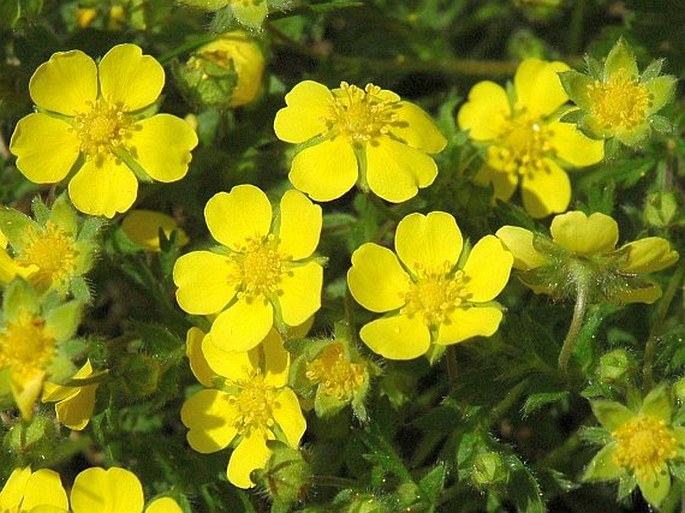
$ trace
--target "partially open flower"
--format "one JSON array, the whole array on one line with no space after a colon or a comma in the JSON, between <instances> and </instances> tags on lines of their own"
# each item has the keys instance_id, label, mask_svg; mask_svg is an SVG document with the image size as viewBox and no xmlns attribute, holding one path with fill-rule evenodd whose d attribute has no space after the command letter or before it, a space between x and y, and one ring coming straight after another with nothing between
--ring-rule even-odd
<instances>
[{"instance_id":1,"label":"partially open flower","mask_svg":"<svg viewBox=\"0 0 685 513\"><path fill-rule=\"evenodd\" d=\"M95 395L98 385L92 384L81 386L69 386L46 382L44 384L42 402L55 402L55 412L60 423L71 429L79 431L84 429L88 424L93 413L95 402ZM93 376L92 364L88 360L71 379L84 379Z\"/></svg>"}]
</instances>

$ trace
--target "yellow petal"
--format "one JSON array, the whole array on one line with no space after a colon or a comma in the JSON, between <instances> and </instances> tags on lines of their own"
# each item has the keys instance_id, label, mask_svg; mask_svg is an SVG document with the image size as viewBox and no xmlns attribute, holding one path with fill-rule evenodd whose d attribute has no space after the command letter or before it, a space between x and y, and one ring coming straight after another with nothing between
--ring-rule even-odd
<instances>
[{"instance_id":1,"label":"yellow petal","mask_svg":"<svg viewBox=\"0 0 685 513\"><path fill-rule=\"evenodd\" d=\"M469 136L476 141L484 141L496 139L500 134L503 127L511 115L511 108L506 91L496 83L489 81L483 81L476 84L469 93L468 100L460 109L457 116L457 121L460 129L470 131Z\"/></svg>"},{"instance_id":2,"label":"yellow petal","mask_svg":"<svg viewBox=\"0 0 685 513\"><path fill-rule=\"evenodd\" d=\"M555 243L579 255L605 254L613 250L618 240L618 225L614 219L602 213L594 213L589 216L580 211L571 211L553 218L550 228L551 234Z\"/></svg>"},{"instance_id":3,"label":"yellow petal","mask_svg":"<svg viewBox=\"0 0 685 513\"><path fill-rule=\"evenodd\" d=\"M237 273L236 266L225 256L207 251L195 251L179 257L174 266L173 273L174 282L178 288L176 295L177 300L182 309L191 314L207 315L216 313L223 309L235 295L239 284L236 280Z\"/></svg>"},{"instance_id":4,"label":"yellow petal","mask_svg":"<svg viewBox=\"0 0 685 513\"><path fill-rule=\"evenodd\" d=\"M274 418L283 431L290 446L296 448L299 444L302 437L306 429L306 422L302 414L298 398L290 388L283 388L278 393L275 399L273 413Z\"/></svg>"},{"instance_id":5,"label":"yellow petal","mask_svg":"<svg viewBox=\"0 0 685 513\"><path fill-rule=\"evenodd\" d=\"M229 394L216 390L202 390L185 401L181 409L181 419L184 425L190 429L187 435L188 442L193 449L201 453L210 453L218 451L228 446L236 435L237 431L233 426L237 419L239 412L229 401Z\"/></svg>"},{"instance_id":6,"label":"yellow petal","mask_svg":"<svg viewBox=\"0 0 685 513\"><path fill-rule=\"evenodd\" d=\"M259 363L259 354L253 354L253 351L243 351L237 352L228 350L227 347L230 347L230 342L223 339L218 339L207 334L202 341L201 348L202 353L213 374L221 376L231 381L238 381L252 377L254 372L260 372Z\"/></svg>"},{"instance_id":7,"label":"yellow petal","mask_svg":"<svg viewBox=\"0 0 685 513\"><path fill-rule=\"evenodd\" d=\"M280 388L286 385L288 379L290 360L290 354L285 348L283 344L283 339L276 329L272 329L264 340L261 345L263 352L263 373L265 383L276 388Z\"/></svg>"},{"instance_id":8,"label":"yellow petal","mask_svg":"<svg viewBox=\"0 0 685 513\"><path fill-rule=\"evenodd\" d=\"M490 336L496 332L502 319L503 315L499 309L494 307L472 307L470 308L458 308L449 314L449 321L440 325L437 338L436 343L443 345L448 345L461 342L476 336Z\"/></svg>"},{"instance_id":9,"label":"yellow petal","mask_svg":"<svg viewBox=\"0 0 685 513\"><path fill-rule=\"evenodd\" d=\"M279 248L280 252L293 260L298 260L309 257L315 250L318 244L322 225L322 211L320 206L314 204L299 191L289 190L283 196L280 203Z\"/></svg>"},{"instance_id":10,"label":"yellow petal","mask_svg":"<svg viewBox=\"0 0 685 513\"><path fill-rule=\"evenodd\" d=\"M508 225L501 228L496 232L496 236L503 242L505 246L512 254L514 258L513 267L517 269L524 270L533 269L548 264L547 259L536 250L533 245L534 233L521 227L510 226Z\"/></svg>"},{"instance_id":11,"label":"yellow petal","mask_svg":"<svg viewBox=\"0 0 685 513\"><path fill-rule=\"evenodd\" d=\"M205 335L203 331L196 327L191 327L188 331L186 337L186 352L191 370L199 382L206 387L211 388L213 385L213 380L216 376L215 372L211 369L204 354L202 345Z\"/></svg>"},{"instance_id":12,"label":"yellow petal","mask_svg":"<svg viewBox=\"0 0 685 513\"><path fill-rule=\"evenodd\" d=\"M158 114L147 119L142 120L136 123L136 130L130 131L130 137L126 142L127 149L152 179L165 183L178 181L186 175L191 158L191 150L197 146L198 140L197 135L188 122L178 117L167 114Z\"/></svg>"},{"instance_id":13,"label":"yellow petal","mask_svg":"<svg viewBox=\"0 0 685 513\"><path fill-rule=\"evenodd\" d=\"M121 227L126 236L141 247L151 251L159 251L160 247L159 230L161 229L168 239L173 231L176 231L176 239L180 247L187 244L189 239L187 235L183 229L179 228L174 218L160 212L148 210L139 209L129 211L122 221Z\"/></svg>"},{"instance_id":14,"label":"yellow petal","mask_svg":"<svg viewBox=\"0 0 685 513\"><path fill-rule=\"evenodd\" d=\"M474 177L474 182L485 186L492 185L494 198L498 199L505 202L511 198L516 190L519 181L518 174L500 170L492 166L493 161L488 160L488 164L483 165ZM491 147L492 151L496 148Z\"/></svg>"},{"instance_id":15,"label":"yellow petal","mask_svg":"<svg viewBox=\"0 0 685 513\"><path fill-rule=\"evenodd\" d=\"M0 492L0 511L18 511L28 482L31 476L31 470L29 466L24 468L17 468L13 470Z\"/></svg>"},{"instance_id":16,"label":"yellow petal","mask_svg":"<svg viewBox=\"0 0 685 513\"><path fill-rule=\"evenodd\" d=\"M214 239L235 251L244 250L246 240L250 238L262 238L269 234L272 220L272 207L265 193L253 185L240 185L232 188L229 193L221 192L214 195L207 203L204 210L205 219L210 232Z\"/></svg>"},{"instance_id":17,"label":"yellow petal","mask_svg":"<svg viewBox=\"0 0 685 513\"><path fill-rule=\"evenodd\" d=\"M463 247L462 235L453 216L447 213L436 211L425 215L417 213L410 214L403 218L398 224L395 237L395 248L398 256L406 268L411 272L417 274L422 271L429 273L440 272L445 273L452 269L456 264Z\"/></svg>"},{"instance_id":18,"label":"yellow petal","mask_svg":"<svg viewBox=\"0 0 685 513\"><path fill-rule=\"evenodd\" d=\"M526 210L533 218L541 218L553 213L564 212L570 203L571 193L571 187L569 178L566 172L554 162L549 159L544 159L544 168L523 177L522 184L522 191L523 203Z\"/></svg>"},{"instance_id":19,"label":"yellow petal","mask_svg":"<svg viewBox=\"0 0 685 513\"><path fill-rule=\"evenodd\" d=\"M45 507L50 506L67 510L69 506L66 492L61 482L59 474L49 469L39 469L30 476L27 482L23 493L24 497L21 506L20 512L30 512L35 508L41 506ZM3 509L2 511L8 511Z\"/></svg>"},{"instance_id":20,"label":"yellow petal","mask_svg":"<svg viewBox=\"0 0 685 513\"><path fill-rule=\"evenodd\" d=\"M551 114L568 100L568 96L564 90L558 75L559 72L566 71L570 69L565 63L558 61L548 62L533 58L528 58L521 62L514 77L514 84L517 96L517 103L524 107L529 115L535 118Z\"/></svg>"},{"instance_id":21,"label":"yellow petal","mask_svg":"<svg viewBox=\"0 0 685 513\"><path fill-rule=\"evenodd\" d=\"M296 326L303 323L321 307L321 293L323 281L323 267L313 260L302 266L289 268L287 273L283 275L281 285L282 294L277 297L280 305L282 319L288 326Z\"/></svg>"},{"instance_id":22,"label":"yellow petal","mask_svg":"<svg viewBox=\"0 0 685 513\"><path fill-rule=\"evenodd\" d=\"M15 402L21 413L24 419L31 419L33 411L33 406L41 393L45 375L45 371L37 371L27 376L14 373L12 374L11 389Z\"/></svg>"},{"instance_id":23,"label":"yellow petal","mask_svg":"<svg viewBox=\"0 0 685 513\"><path fill-rule=\"evenodd\" d=\"M619 298L623 304L640 303L651 304L658 300L662 295L662 289L657 283L650 282L639 288L624 290L619 292Z\"/></svg>"},{"instance_id":24,"label":"yellow petal","mask_svg":"<svg viewBox=\"0 0 685 513\"><path fill-rule=\"evenodd\" d=\"M144 500L142 487L137 477L131 472L122 468L113 467L107 470L95 467L84 470L76 477L71 493L71 504L73 513L90 513L95 512L108 513L127 512L136 513L143 510Z\"/></svg>"},{"instance_id":25,"label":"yellow petal","mask_svg":"<svg viewBox=\"0 0 685 513\"><path fill-rule=\"evenodd\" d=\"M97 76L97 69L94 61L84 53L78 50L54 53L49 60L38 67L31 78L29 85L30 95L35 104L41 109L60 113L69 116L90 111L92 103L96 100L98 91Z\"/></svg>"},{"instance_id":26,"label":"yellow petal","mask_svg":"<svg viewBox=\"0 0 685 513\"><path fill-rule=\"evenodd\" d=\"M137 197L138 182L132 171L122 163L110 157L106 157L101 160L92 159L85 162L83 166L70 181L68 187L70 199L77 209L85 214L104 216L111 218L118 212L124 212L131 207Z\"/></svg>"},{"instance_id":27,"label":"yellow petal","mask_svg":"<svg viewBox=\"0 0 685 513\"><path fill-rule=\"evenodd\" d=\"M432 184L438 174L437 165L433 159L421 151L394 140L386 136L381 136L365 146L366 154L366 180L372 192L378 196L390 202L399 203L410 199L416 195L419 188L424 188Z\"/></svg>"},{"instance_id":28,"label":"yellow petal","mask_svg":"<svg viewBox=\"0 0 685 513\"><path fill-rule=\"evenodd\" d=\"M88 385L90 386L79 387L74 395L57 403L55 407L56 414L59 422L70 429L79 431L84 429L88 424L92 416L95 404L97 385Z\"/></svg>"},{"instance_id":29,"label":"yellow petal","mask_svg":"<svg viewBox=\"0 0 685 513\"><path fill-rule=\"evenodd\" d=\"M364 343L374 352L386 358L396 360L409 360L425 354L429 349L431 341L430 333L426 325L417 318L410 318L398 315L375 320L363 326L360 331L360 336Z\"/></svg>"},{"instance_id":30,"label":"yellow petal","mask_svg":"<svg viewBox=\"0 0 685 513\"><path fill-rule=\"evenodd\" d=\"M250 478L250 474L253 470L264 468L271 454L266 444L266 440L274 438L272 433L259 430L253 430L247 432L231 455L227 469L227 476L229 481L237 487L246 489L255 486Z\"/></svg>"},{"instance_id":31,"label":"yellow petal","mask_svg":"<svg viewBox=\"0 0 685 513\"><path fill-rule=\"evenodd\" d=\"M384 312L397 309L405 305L405 296L411 283L410 278L402 268L395 254L390 250L373 243L365 243L352 253L352 265L347 274L347 282L351 293L355 300L365 308L374 312Z\"/></svg>"},{"instance_id":32,"label":"yellow petal","mask_svg":"<svg viewBox=\"0 0 685 513\"><path fill-rule=\"evenodd\" d=\"M628 248L628 259L625 265L620 270L625 273L638 274L656 272L671 266L679 259L679 255L677 251L671 249L670 243L665 239L658 237L648 237L625 244L622 248Z\"/></svg>"},{"instance_id":33,"label":"yellow petal","mask_svg":"<svg viewBox=\"0 0 685 513\"><path fill-rule=\"evenodd\" d=\"M220 340L225 350L232 351L248 351L261 342L266 336L273 325L273 307L271 303L259 297L249 302L242 298L238 300L214 320L210 333L214 341Z\"/></svg>"},{"instance_id":34,"label":"yellow petal","mask_svg":"<svg viewBox=\"0 0 685 513\"><path fill-rule=\"evenodd\" d=\"M17 124L11 139L9 149L17 157L16 166L23 175L34 183L55 183L64 179L67 175L76 161L80 153L78 137L66 122L41 113L34 113L24 117Z\"/></svg>"},{"instance_id":35,"label":"yellow petal","mask_svg":"<svg viewBox=\"0 0 685 513\"><path fill-rule=\"evenodd\" d=\"M555 122L548 125L551 133L549 141L557 157L571 165L579 167L588 166L601 161L604 157L604 141L590 139L577 129L575 125L570 123Z\"/></svg>"},{"instance_id":36,"label":"yellow petal","mask_svg":"<svg viewBox=\"0 0 685 513\"><path fill-rule=\"evenodd\" d=\"M390 131L392 135L400 139L408 145L428 153L437 153L444 149L447 143L446 139L440 132L437 126L433 120L427 113L417 106L406 101L398 102L396 107L393 111L397 117L397 122L392 124Z\"/></svg>"},{"instance_id":37,"label":"yellow petal","mask_svg":"<svg viewBox=\"0 0 685 513\"><path fill-rule=\"evenodd\" d=\"M138 46L131 44L121 44L111 48L102 59L99 65L99 79L102 97L111 105L120 104L125 111L135 111L151 105L160 95L165 79L163 67L151 56L142 54L142 50Z\"/></svg>"},{"instance_id":38,"label":"yellow petal","mask_svg":"<svg viewBox=\"0 0 685 513\"><path fill-rule=\"evenodd\" d=\"M513 256L495 236L487 235L477 242L470 252L468 259L463 269L466 277L465 289L469 294L468 302L485 302L493 300L502 290L508 282L513 261Z\"/></svg>"},{"instance_id":39,"label":"yellow petal","mask_svg":"<svg viewBox=\"0 0 685 513\"><path fill-rule=\"evenodd\" d=\"M155 500L151 502L147 508L145 509L145 513L183 513L183 511L176 501L170 497L164 497Z\"/></svg>"},{"instance_id":40,"label":"yellow petal","mask_svg":"<svg viewBox=\"0 0 685 513\"><path fill-rule=\"evenodd\" d=\"M288 143L301 143L327 131L326 119L329 114L329 106L333 99L332 93L323 85L313 81L307 80L296 85L285 97L287 107L280 109L275 116L274 129L278 138Z\"/></svg>"},{"instance_id":41,"label":"yellow petal","mask_svg":"<svg viewBox=\"0 0 685 513\"><path fill-rule=\"evenodd\" d=\"M317 201L330 201L340 197L353 187L358 177L358 168L357 159L351 146L344 138L338 137L331 140L325 140L320 143L300 151L293 159L289 175L289 179L296 188L306 193L313 199Z\"/></svg>"}]
</instances>

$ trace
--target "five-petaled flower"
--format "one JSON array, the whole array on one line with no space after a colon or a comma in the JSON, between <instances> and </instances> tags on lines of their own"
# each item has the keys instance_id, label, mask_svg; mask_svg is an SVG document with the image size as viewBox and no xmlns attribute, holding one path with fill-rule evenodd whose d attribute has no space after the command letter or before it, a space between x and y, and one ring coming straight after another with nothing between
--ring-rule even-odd
<instances>
[{"instance_id":1,"label":"five-petaled flower","mask_svg":"<svg viewBox=\"0 0 685 513\"><path fill-rule=\"evenodd\" d=\"M274 221L271 204L263 191L253 185L240 185L233 188L230 193L221 192L211 198L205 208L205 217L210 233L222 245L210 251L194 251L180 257L174 266L173 277L178 289L176 295L179 304L187 313L205 315L218 314L212 323L211 334L231 351L247 351L261 342L275 323L282 333L287 326L297 326L305 322L320 308L323 277L323 268L320 262L312 256L318 244L322 223L321 209L298 191L288 190L281 199L278 220Z\"/></svg>"},{"instance_id":2,"label":"five-petaled flower","mask_svg":"<svg viewBox=\"0 0 685 513\"><path fill-rule=\"evenodd\" d=\"M286 142L306 145L293 159L289 177L294 186L317 201L329 201L340 197L357 183L364 190L370 189L377 196L394 203L403 202L415 196L420 188L424 188L432 184L438 173L436 162L425 153L437 153L445 147L447 141L429 116L414 104L401 100L397 94L369 83L364 89L342 82L340 88L331 90L315 81L302 81L285 96L287 106L277 113L274 124L277 137Z\"/></svg>"},{"instance_id":3,"label":"five-petaled flower","mask_svg":"<svg viewBox=\"0 0 685 513\"><path fill-rule=\"evenodd\" d=\"M610 431L610 440L597 454L589 464L583 477L583 481L607 481L620 479L629 481L631 487L638 485L645 499L657 508L670 492L671 482L669 464L677 459L682 461L685 457L685 428L671 425L672 406L670 402L667 387L661 385L648 393L637 412L617 402L608 400L591 401L592 410L603 427Z\"/></svg>"},{"instance_id":4,"label":"five-petaled flower","mask_svg":"<svg viewBox=\"0 0 685 513\"><path fill-rule=\"evenodd\" d=\"M181 410L181 419L189 429L187 440L193 449L202 453L210 453L222 450L234 442L234 448L228 463L227 476L230 482L243 489L254 486L249 473L265 466L271 453L266 441L278 439L296 449L306 428L306 424L296 395L287 385L290 363L290 358L277 331L272 329L261 345L247 352L226 352L223 348L224 344L210 333L206 335L197 328L190 328L187 338L187 353L193 373L206 388L187 399Z\"/></svg>"},{"instance_id":5,"label":"five-petaled flower","mask_svg":"<svg viewBox=\"0 0 685 513\"><path fill-rule=\"evenodd\" d=\"M137 45L121 44L112 48L97 65L90 57L78 50L56 53L35 71L29 85L30 95L39 110L18 121L10 143L10 150L17 158L17 168L30 180L36 183L58 183L77 170L69 182L69 195L76 208L84 213L109 217L129 209L136 199L139 179L173 183L186 175L191 157L190 151L197 145L198 137L186 121L168 114L157 114L150 117L150 113L161 92L165 80L163 67L152 57L143 53Z\"/></svg>"},{"instance_id":6,"label":"five-petaled flower","mask_svg":"<svg viewBox=\"0 0 685 513\"><path fill-rule=\"evenodd\" d=\"M374 243L365 243L352 254L352 265L347 276L348 285L353 296L362 306L374 312L390 314L362 326L360 333L362 340L375 352L389 359L411 359L423 355L435 344L442 346L460 342L475 336L491 336L498 328L503 316L500 306L494 300L507 283L514 258L496 237L489 235L477 242L471 250L463 268L456 268L464 245L461 233L454 218L449 214L442 212L432 212L427 215L413 213L401 220L397 227L395 238L395 252Z\"/></svg>"},{"instance_id":7,"label":"five-petaled flower","mask_svg":"<svg viewBox=\"0 0 685 513\"><path fill-rule=\"evenodd\" d=\"M570 68L562 62L548 62L530 58L520 64L514 77L515 99L513 103L504 88L491 81L480 82L471 89L467 102L461 108L457 117L460 128L469 130L471 139L488 145L486 162L477 175L476 181L493 185L495 198L505 201L511 199L520 181L524 208L532 217L539 218L566 210L571 200L571 184L564 167L585 167L599 162L604 155L602 142L589 139L573 125L560 122L561 108L568 100L557 74Z\"/></svg>"},{"instance_id":8,"label":"five-petaled flower","mask_svg":"<svg viewBox=\"0 0 685 513\"><path fill-rule=\"evenodd\" d=\"M649 237L630 242L616 249L619 235L617 222L612 218L602 213L594 213L589 216L579 211L572 211L555 217L550 226L551 240L544 236L519 227L505 226L499 229L496 234L514 255L514 267L522 271L520 279L536 293L544 293L559 297L576 294L578 289L583 290L590 301L604 300L616 304L640 302L653 304L661 295L661 288L657 283L644 279L642 275L661 270L673 265L680 257L676 251L672 250L668 241L659 237Z\"/></svg>"}]
</instances>

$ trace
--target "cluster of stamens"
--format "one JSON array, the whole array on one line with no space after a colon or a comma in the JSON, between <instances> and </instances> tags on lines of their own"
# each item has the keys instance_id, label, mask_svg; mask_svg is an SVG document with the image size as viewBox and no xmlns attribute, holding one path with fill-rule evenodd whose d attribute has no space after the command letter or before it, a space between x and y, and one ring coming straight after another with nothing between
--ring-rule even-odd
<instances>
[{"instance_id":1,"label":"cluster of stamens","mask_svg":"<svg viewBox=\"0 0 685 513\"><path fill-rule=\"evenodd\" d=\"M283 263L288 259L278 250L278 241L276 236L270 234L266 237L248 238L240 251L232 255L232 260L237 266L239 275L240 289L237 296L250 301L256 298L268 297L279 293L282 275L288 272Z\"/></svg>"},{"instance_id":2,"label":"cluster of stamens","mask_svg":"<svg viewBox=\"0 0 685 513\"><path fill-rule=\"evenodd\" d=\"M333 135L341 135L351 144L363 144L381 135L388 134L393 125L398 122L398 116L394 111L398 106L397 102L380 97L381 88L372 84L367 84L364 90L342 81L340 88L341 94L336 95L329 107L329 113L326 119L327 126Z\"/></svg>"},{"instance_id":3,"label":"cluster of stamens","mask_svg":"<svg viewBox=\"0 0 685 513\"><path fill-rule=\"evenodd\" d=\"M233 426L240 434L253 430L268 430L274 426L273 410L275 401L276 389L266 383L261 375L255 374L237 383L239 391L228 396L228 400L232 408L236 409L238 413Z\"/></svg>"},{"instance_id":4,"label":"cluster of stamens","mask_svg":"<svg viewBox=\"0 0 685 513\"><path fill-rule=\"evenodd\" d=\"M668 460L676 456L677 441L664 421L647 416L637 416L618 427L612 434L613 439L617 442L617 449L613 456L616 464L627 469L633 470L638 477L645 477L649 474L661 472Z\"/></svg>"},{"instance_id":5,"label":"cluster of stamens","mask_svg":"<svg viewBox=\"0 0 685 513\"><path fill-rule=\"evenodd\" d=\"M419 316L427 326L434 327L446 322L451 312L456 308L468 301L470 293L463 287L468 279L462 270L451 271L451 265L446 261L441 270L428 270L417 264L413 271L415 279L410 285L409 289L404 296L405 304L402 308L400 313L409 317Z\"/></svg>"},{"instance_id":6,"label":"cluster of stamens","mask_svg":"<svg viewBox=\"0 0 685 513\"><path fill-rule=\"evenodd\" d=\"M365 380L365 369L363 364L349 361L345 353L343 346L340 342L333 342L324 349L317 358L307 364L306 373L307 379L319 385L319 391L328 396L333 397L341 401L350 401L359 391Z\"/></svg>"},{"instance_id":7,"label":"cluster of stamens","mask_svg":"<svg viewBox=\"0 0 685 513\"><path fill-rule=\"evenodd\" d=\"M120 106L107 104L101 100L97 100L93 103L90 111L75 116L75 127L80 143L80 149L85 155L87 159L98 158L113 154L114 150L122 147L133 128L134 122L123 110Z\"/></svg>"},{"instance_id":8,"label":"cluster of stamens","mask_svg":"<svg viewBox=\"0 0 685 513\"><path fill-rule=\"evenodd\" d=\"M498 169L524 177L530 177L540 172L546 171L545 158L552 154L553 150L550 140L553 135L552 131L540 119L532 119L524 113L511 119L502 132L495 145L491 146L489 155L491 164Z\"/></svg>"},{"instance_id":9,"label":"cluster of stamens","mask_svg":"<svg viewBox=\"0 0 685 513\"><path fill-rule=\"evenodd\" d=\"M12 372L21 376L28 377L38 372L43 371L55 355L55 340L46 328L44 319L32 315L26 312L21 312L15 320L6 323L4 330L0 335L0 368L9 367Z\"/></svg>"},{"instance_id":10,"label":"cluster of stamens","mask_svg":"<svg viewBox=\"0 0 685 513\"><path fill-rule=\"evenodd\" d=\"M30 278L33 283L40 287L48 287L62 284L72 275L76 265L76 258L78 253L74 247L74 237L63 229L49 220L43 229L38 229L32 226L28 228L24 247L17 259L18 264L26 266L34 265L39 268Z\"/></svg>"},{"instance_id":11,"label":"cluster of stamens","mask_svg":"<svg viewBox=\"0 0 685 513\"><path fill-rule=\"evenodd\" d=\"M630 129L645 122L647 111L651 105L653 99L646 87L636 78L630 75L626 68L621 68L610 76L606 82L598 80L587 86L587 93L592 103L591 111L605 129Z\"/></svg>"}]
</instances>

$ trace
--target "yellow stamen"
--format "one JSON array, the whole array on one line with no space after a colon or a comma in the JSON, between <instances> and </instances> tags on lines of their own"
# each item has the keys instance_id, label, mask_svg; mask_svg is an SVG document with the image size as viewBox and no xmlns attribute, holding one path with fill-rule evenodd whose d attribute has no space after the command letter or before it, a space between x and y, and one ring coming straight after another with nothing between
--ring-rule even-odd
<instances>
[{"instance_id":1,"label":"yellow stamen","mask_svg":"<svg viewBox=\"0 0 685 513\"><path fill-rule=\"evenodd\" d=\"M467 279L462 270L458 270L453 273L449 270L450 264L446 262L441 270L435 271L428 271L419 266L414 269L415 280L410 286L409 290L405 295L405 306L401 309L401 314L411 317L418 315L427 326L434 327L446 322L451 312L468 300L470 293L463 287Z\"/></svg>"},{"instance_id":2,"label":"yellow stamen","mask_svg":"<svg viewBox=\"0 0 685 513\"><path fill-rule=\"evenodd\" d=\"M275 403L276 389L265 383L262 375L254 375L237 383L240 390L235 394L230 395L228 398L230 405L238 411L234 425L240 435L251 430L266 430L271 428L274 424L273 410Z\"/></svg>"},{"instance_id":3,"label":"yellow stamen","mask_svg":"<svg viewBox=\"0 0 685 513\"><path fill-rule=\"evenodd\" d=\"M610 76L606 82L598 80L587 86L587 93L592 103L591 111L605 129L629 129L645 122L647 109L651 106L653 99L646 87L638 81L636 77L631 76L625 68L621 68Z\"/></svg>"},{"instance_id":4,"label":"yellow stamen","mask_svg":"<svg viewBox=\"0 0 685 513\"><path fill-rule=\"evenodd\" d=\"M359 391L365 380L366 371L363 364L350 362L345 354L343 346L340 342L334 342L323 350L317 358L307 364L306 373L307 379L319 385L319 390L324 394L335 398L341 401L350 401Z\"/></svg>"},{"instance_id":5,"label":"yellow stamen","mask_svg":"<svg viewBox=\"0 0 685 513\"><path fill-rule=\"evenodd\" d=\"M399 121L394 109L398 108L398 102L381 98L381 88L372 84L367 84L364 90L342 81L340 88L343 93L336 97L329 106L329 114L326 119L329 129L333 135L341 135L351 144L360 144L365 143L383 134L387 134L391 126Z\"/></svg>"},{"instance_id":6,"label":"yellow stamen","mask_svg":"<svg viewBox=\"0 0 685 513\"><path fill-rule=\"evenodd\" d=\"M74 236L52 222L48 221L43 229L37 229L31 225L27 231L25 246L16 260L19 264L25 266L34 265L38 267L38 271L30 276L30 280L39 287L47 287L63 284L73 274L78 253L74 246Z\"/></svg>"},{"instance_id":7,"label":"yellow stamen","mask_svg":"<svg viewBox=\"0 0 685 513\"><path fill-rule=\"evenodd\" d=\"M638 416L626 422L612 432L612 436L619 446L614 455L614 460L616 464L622 467L633 470L638 477L644 477L649 474L661 471L668 460L676 456L677 441L673 434L664 421L646 416Z\"/></svg>"},{"instance_id":8,"label":"yellow stamen","mask_svg":"<svg viewBox=\"0 0 685 513\"><path fill-rule=\"evenodd\" d=\"M117 105L107 105L103 100L96 100L89 112L77 115L75 119L75 126L80 142L80 149L85 155L87 159L96 158L101 158L108 155L113 155L115 150L123 146L134 128L134 121Z\"/></svg>"},{"instance_id":9,"label":"yellow stamen","mask_svg":"<svg viewBox=\"0 0 685 513\"><path fill-rule=\"evenodd\" d=\"M233 254L230 258L236 266L240 283L239 297L244 297L249 301L259 297L266 297L279 294L282 276L288 272L283 263L289 259L278 250L278 238L272 234L264 238L249 238L239 252Z\"/></svg>"},{"instance_id":10,"label":"yellow stamen","mask_svg":"<svg viewBox=\"0 0 685 513\"><path fill-rule=\"evenodd\" d=\"M495 168L523 177L525 176L529 178L536 174L547 170L546 158L552 155L553 148L550 142L554 132L540 120L531 118L524 113L511 119L504 127L495 145L491 146L489 150L489 161Z\"/></svg>"},{"instance_id":11,"label":"yellow stamen","mask_svg":"<svg viewBox=\"0 0 685 513\"><path fill-rule=\"evenodd\" d=\"M0 368L9 367L14 375L18 376L20 380L25 380L38 373L43 371L55 355L55 340L41 317L34 316L22 311L14 321L6 323L4 330L0 335Z\"/></svg>"}]
</instances>

